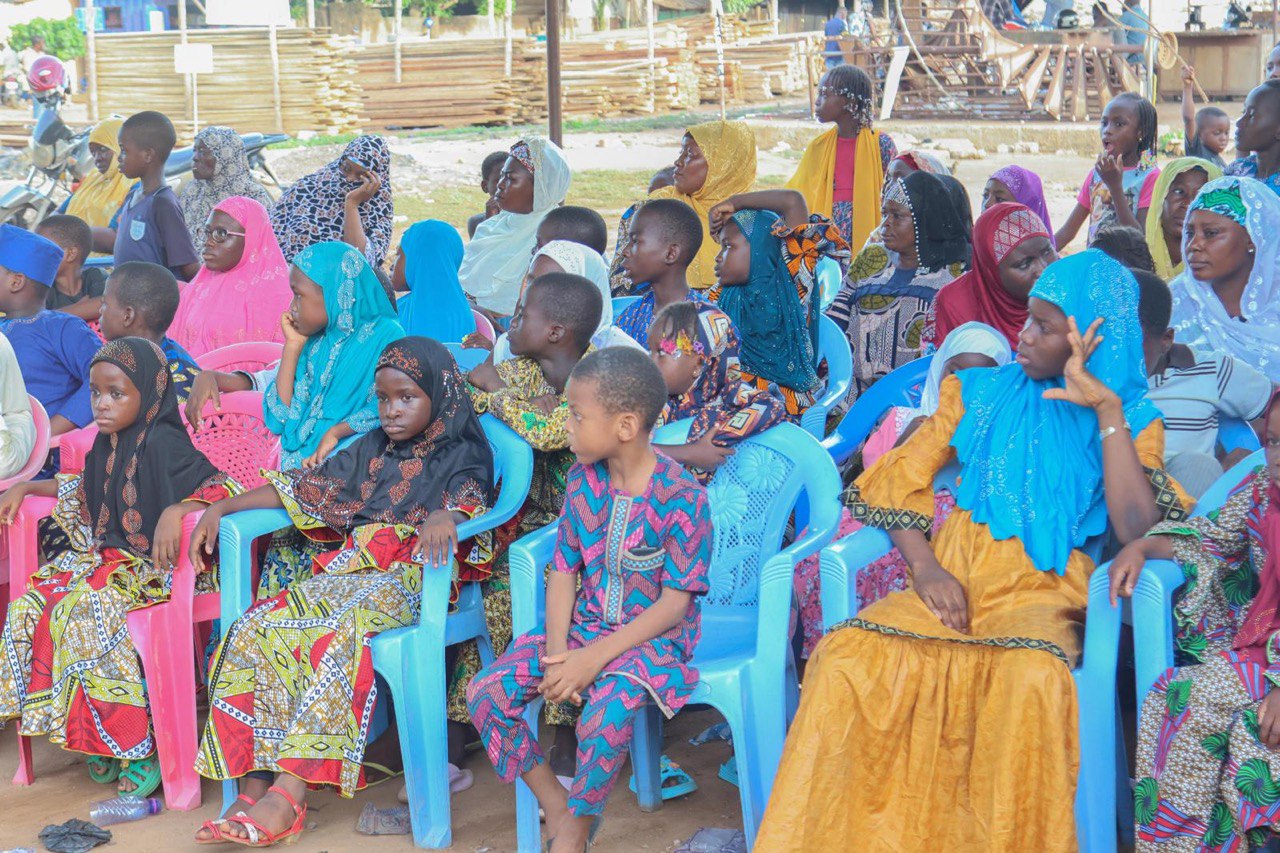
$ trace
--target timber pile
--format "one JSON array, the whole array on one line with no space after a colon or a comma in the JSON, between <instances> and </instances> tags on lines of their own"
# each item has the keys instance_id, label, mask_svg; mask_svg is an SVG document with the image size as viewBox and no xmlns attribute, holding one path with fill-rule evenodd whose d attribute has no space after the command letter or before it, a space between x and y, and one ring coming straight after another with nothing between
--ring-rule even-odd
<instances>
[{"instance_id":1,"label":"timber pile","mask_svg":"<svg viewBox=\"0 0 1280 853\"><path fill-rule=\"evenodd\" d=\"M402 83L394 83L394 54L392 45L358 47L350 54L363 88L365 126L379 129L534 123L546 118L545 44L522 40L513 43L512 78L504 79L504 42L500 39L402 41ZM690 111L702 103L719 103L720 91L712 17L698 16L655 25L654 67L649 67L647 30L638 28L590 34L561 44L564 115L569 118L610 118ZM726 17L723 27L727 102L732 103L763 103L778 97L803 95L811 77L816 82L822 69L821 36L772 36L770 25Z\"/></svg>"},{"instance_id":2,"label":"timber pile","mask_svg":"<svg viewBox=\"0 0 1280 853\"><path fill-rule=\"evenodd\" d=\"M282 129L277 127L269 36L266 28L231 28L188 31L189 42L213 44L214 73L198 76L198 102L200 126L218 124L230 126L241 132L284 132L294 134L306 130L329 134L344 133L359 129L360 91L354 77L355 69L327 30L298 28L276 29L279 57ZM176 31L149 33L105 34L97 36L97 73L100 115L127 115L143 110L159 110L172 118L182 138L191 138L191 115L184 76L174 73L173 48L180 38Z\"/></svg>"},{"instance_id":3,"label":"timber pile","mask_svg":"<svg viewBox=\"0 0 1280 853\"><path fill-rule=\"evenodd\" d=\"M1022 44L1006 38L983 13L977 0L932 0L927 6L920 0L902 0L903 18L919 52L909 54L894 110L895 117L980 117L990 119L1049 118L1055 120L1085 121L1098 119L1107 102L1119 92L1139 90L1139 82L1128 62L1129 48L1066 44ZM883 79L891 58L893 38L887 33L881 39L854 47L854 61L873 74L873 79Z\"/></svg>"}]
</instances>

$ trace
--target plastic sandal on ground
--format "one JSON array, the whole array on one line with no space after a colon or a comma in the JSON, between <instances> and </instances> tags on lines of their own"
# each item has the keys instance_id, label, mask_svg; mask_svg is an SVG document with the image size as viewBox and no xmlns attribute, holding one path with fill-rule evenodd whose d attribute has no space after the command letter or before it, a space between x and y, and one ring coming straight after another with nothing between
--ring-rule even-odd
<instances>
[{"instance_id":1,"label":"plastic sandal on ground","mask_svg":"<svg viewBox=\"0 0 1280 853\"><path fill-rule=\"evenodd\" d=\"M664 801L688 795L696 791L698 787L696 783L688 773L664 754L660 759L660 786L661 796ZM637 791L637 784L634 774L630 777L629 788L633 793Z\"/></svg>"},{"instance_id":2,"label":"plastic sandal on ground","mask_svg":"<svg viewBox=\"0 0 1280 853\"><path fill-rule=\"evenodd\" d=\"M307 808L305 804L300 806L287 791L277 786L273 786L267 791L277 793L289 803L295 813L295 820L287 829L278 834L274 834L264 828L254 819L246 815L227 818L227 822L242 825L248 834L247 838L234 837L229 839L234 843L249 847L258 848L270 847L279 844L290 844L297 841L304 828Z\"/></svg>"},{"instance_id":3,"label":"plastic sandal on ground","mask_svg":"<svg viewBox=\"0 0 1280 853\"><path fill-rule=\"evenodd\" d=\"M99 784L109 784L115 782L120 775L121 763L119 759L103 756L88 756L87 764L91 780Z\"/></svg>"},{"instance_id":4,"label":"plastic sandal on ground","mask_svg":"<svg viewBox=\"0 0 1280 853\"><path fill-rule=\"evenodd\" d=\"M236 843L234 839L228 837L223 834L222 824L232 818L246 817L247 813L242 809L237 810L233 815L230 808L228 813L219 818L205 821L200 828L209 830L211 836L206 839L195 839L195 843L203 845L229 843ZM235 802L247 804L250 808L256 805L256 800L244 795L240 795Z\"/></svg>"},{"instance_id":5,"label":"plastic sandal on ground","mask_svg":"<svg viewBox=\"0 0 1280 853\"><path fill-rule=\"evenodd\" d=\"M134 788L128 791L120 790L119 794L141 799L151 796L160 786L162 778L158 757L154 754L148 758L123 762L116 781L128 781L133 783Z\"/></svg>"}]
</instances>

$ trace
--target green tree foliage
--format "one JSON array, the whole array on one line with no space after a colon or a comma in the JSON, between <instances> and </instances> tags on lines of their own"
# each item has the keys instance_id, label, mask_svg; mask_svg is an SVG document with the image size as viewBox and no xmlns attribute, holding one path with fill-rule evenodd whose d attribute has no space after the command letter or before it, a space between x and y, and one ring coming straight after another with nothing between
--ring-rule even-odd
<instances>
[{"instance_id":1,"label":"green tree foliage","mask_svg":"<svg viewBox=\"0 0 1280 853\"><path fill-rule=\"evenodd\" d=\"M61 59L74 59L84 56L86 51L86 43L84 35L74 18L69 17L65 19L53 19L37 18L26 24L15 24L11 30L10 46L17 52L29 46L35 36L40 35L46 39L46 51Z\"/></svg>"}]
</instances>

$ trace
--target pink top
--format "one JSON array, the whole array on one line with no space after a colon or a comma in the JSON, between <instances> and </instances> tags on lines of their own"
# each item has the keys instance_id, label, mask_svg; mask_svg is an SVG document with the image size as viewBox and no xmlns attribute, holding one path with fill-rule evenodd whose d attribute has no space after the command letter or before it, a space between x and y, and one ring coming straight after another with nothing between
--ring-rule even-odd
<instances>
[{"instance_id":1,"label":"pink top","mask_svg":"<svg viewBox=\"0 0 1280 853\"><path fill-rule=\"evenodd\" d=\"M243 254L239 264L227 272L213 272L203 266L193 280L182 288L180 305L168 333L196 359L211 351L230 344L244 342L284 342L279 319L287 311L292 298L289 282L289 270L272 229L267 211L259 202L242 196L232 196L213 208L225 212L241 224L245 233Z\"/></svg>"},{"instance_id":2,"label":"pink top","mask_svg":"<svg viewBox=\"0 0 1280 853\"><path fill-rule=\"evenodd\" d=\"M857 138L837 138L837 145L834 172L833 189L833 202L851 202L853 198L854 176Z\"/></svg>"},{"instance_id":3,"label":"pink top","mask_svg":"<svg viewBox=\"0 0 1280 853\"><path fill-rule=\"evenodd\" d=\"M1138 195L1137 210L1150 207L1155 184L1159 176L1159 168L1152 168L1142 178L1142 182ZM1096 184L1100 182L1096 171L1091 171L1084 182L1078 194L1077 200L1080 206L1091 209L1092 192ZM1127 192L1139 167L1135 166L1124 170L1123 182Z\"/></svg>"}]
</instances>

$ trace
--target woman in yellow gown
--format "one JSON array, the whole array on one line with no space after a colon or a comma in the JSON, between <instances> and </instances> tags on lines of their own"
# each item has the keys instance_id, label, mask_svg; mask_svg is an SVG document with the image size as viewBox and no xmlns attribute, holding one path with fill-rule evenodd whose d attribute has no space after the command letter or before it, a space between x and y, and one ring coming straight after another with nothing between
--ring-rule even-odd
<instances>
[{"instance_id":1,"label":"woman in yellow gown","mask_svg":"<svg viewBox=\"0 0 1280 853\"><path fill-rule=\"evenodd\" d=\"M882 457L850 490L855 517L888 531L911 568L911 586L871 605L822 640L810 661L796 717L757 841L758 851L827 851L853 844L865 851L1068 851L1076 848L1073 806L1078 764L1076 695L1070 672L1080 658L1091 561L1079 548L1109 528L1122 543L1135 540L1161 518L1180 518L1188 507L1179 489L1160 469L1164 439L1159 414L1146 399L1136 283L1129 272L1099 251L1087 251L1051 264L1034 287L1016 364L969 370L944 380L939 408L904 444ZM961 466L956 509L930 543L924 538L933 521L933 479L953 459Z\"/></svg>"}]
</instances>

